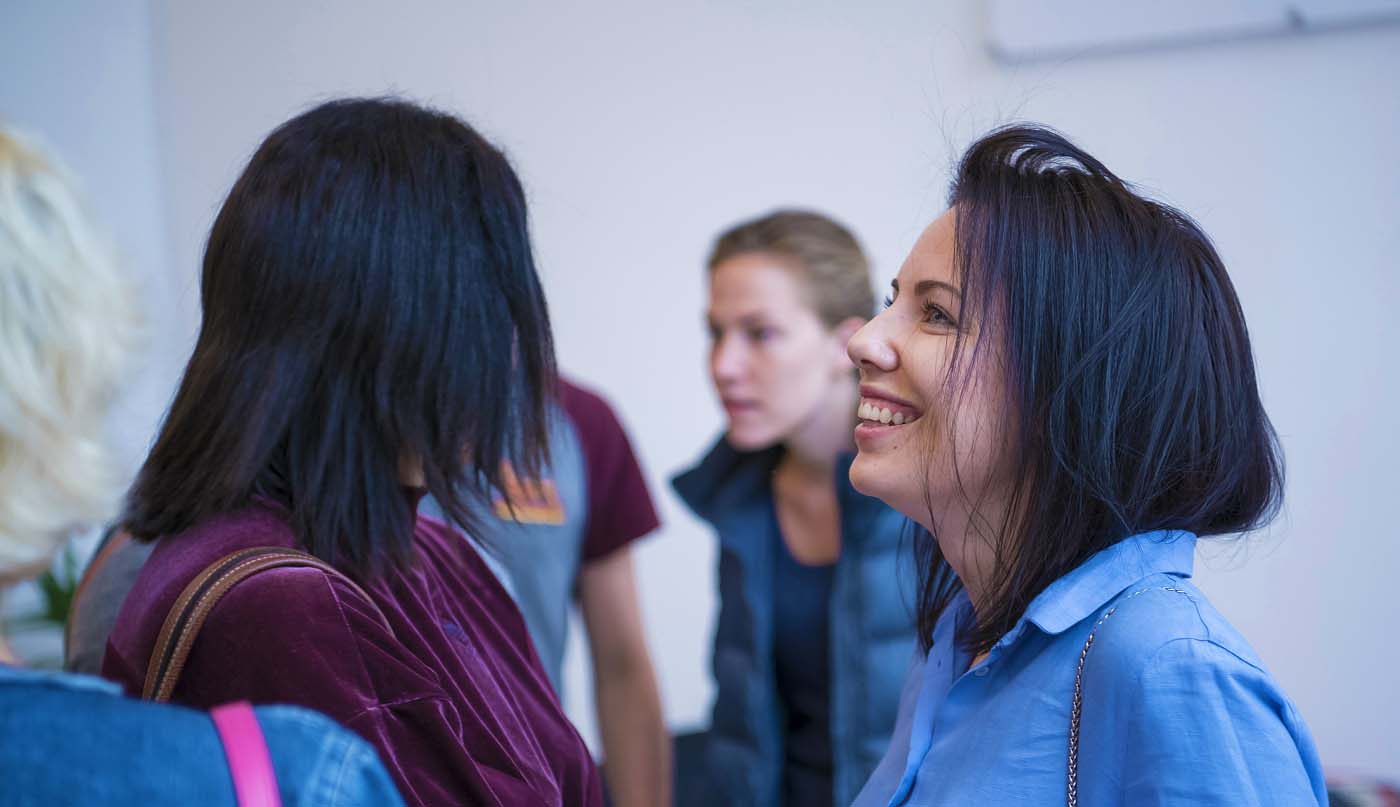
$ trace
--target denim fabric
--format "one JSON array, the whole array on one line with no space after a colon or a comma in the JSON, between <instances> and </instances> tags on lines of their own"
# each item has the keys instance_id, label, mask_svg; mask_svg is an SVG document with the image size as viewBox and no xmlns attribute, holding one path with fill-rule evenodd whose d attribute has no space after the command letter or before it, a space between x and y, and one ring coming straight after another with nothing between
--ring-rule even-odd
<instances>
[{"instance_id":1,"label":"denim fabric","mask_svg":"<svg viewBox=\"0 0 1400 807\"><path fill-rule=\"evenodd\" d=\"M1300 716L1245 641L1189 581L1196 536L1181 532L1156 532L1130 537L1102 551L1040 593L1017 624L974 669L954 638L973 616L964 591L936 625L931 652L911 669L890 750L857 800L856 807L1066 803L1069 729L1077 666L1090 631L1102 620L1085 660L1077 791L1081 805L1241 805L1264 807L1327 804L1322 772L1310 734Z\"/></svg>"},{"instance_id":2,"label":"denim fabric","mask_svg":"<svg viewBox=\"0 0 1400 807\"><path fill-rule=\"evenodd\" d=\"M685 775L686 781L705 780L711 793L677 793L678 802L770 807L781 805L784 744L781 699L777 693L773 657L773 601L774 527L771 477L781 451L738 452L721 439L697 466L673 479L674 488L689 506L713 526L719 540L719 614L711 663L717 691L703 756L704 776ZM829 615L831 688L830 693L834 804L848 805L883 755L897 714L902 675L915 651L913 543L905 538L906 519L880 502L855 492L848 481L849 456L835 468L842 546L835 569Z\"/></svg>"},{"instance_id":3,"label":"denim fabric","mask_svg":"<svg viewBox=\"0 0 1400 807\"><path fill-rule=\"evenodd\" d=\"M0 667L0 806L13 807L102 804L112 807L159 805L235 805L233 787L222 746L211 719L204 713L176 706L146 703L122 697L118 687L94 677ZM320 715L293 706L257 707L256 713L270 752L284 806L293 807L350 807L403 804L390 778L369 744Z\"/></svg>"}]
</instances>

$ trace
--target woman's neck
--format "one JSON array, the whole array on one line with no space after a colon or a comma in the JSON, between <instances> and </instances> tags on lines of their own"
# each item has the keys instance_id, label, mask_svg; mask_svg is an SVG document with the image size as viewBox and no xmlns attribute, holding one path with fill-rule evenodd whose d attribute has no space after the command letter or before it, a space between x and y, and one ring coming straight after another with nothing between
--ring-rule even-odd
<instances>
[{"instance_id":1,"label":"woman's neck","mask_svg":"<svg viewBox=\"0 0 1400 807\"><path fill-rule=\"evenodd\" d=\"M958 577L972 604L974 612L980 612L987 596L993 586L996 572L996 550L998 542L1004 539L1000 525L1004 522L1005 505L999 499L995 502L983 496L974 508L971 503L960 499L946 507L936 520L936 524L923 524L934 536L938 543L941 554Z\"/></svg>"},{"instance_id":2,"label":"woman's neck","mask_svg":"<svg viewBox=\"0 0 1400 807\"><path fill-rule=\"evenodd\" d=\"M855 416L859 395L856 381L852 378L833 386L832 391L810 417L784 441L784 450L781 466L795 475L806 477L830 476L840 455L853 451Z\"/></svg>"}]
</instances>

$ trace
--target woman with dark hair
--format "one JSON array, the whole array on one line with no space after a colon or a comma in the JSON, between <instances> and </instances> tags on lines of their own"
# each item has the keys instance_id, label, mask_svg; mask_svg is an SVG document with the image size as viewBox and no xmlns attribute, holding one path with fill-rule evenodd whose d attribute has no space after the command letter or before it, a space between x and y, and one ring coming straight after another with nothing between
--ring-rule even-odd
<instances>
[{"instance_id":1,"label":"woman with dark hair","mask_svg":"<svg viewBox=\"0 0 1400 807\"><path fill-rule=\"evenodd\" d=\"M118 617L103 664L104 674L140 692L167 640L161 627L189 583L241 552L267 547L302 550L319 562L262 571L235 584L212 607L171 690L173 700L200 707L237 698L309 706L338 719L376 745L408 801L417 804L600 804L599 778L585 747L557 703L516 607L478 555L447 524L414 514L420 497L431 492L447 517L469 531L508 459L516 468L537 469L546 450L544 411L555 379L548 316L531 255L522 187L504 155L458 119L395 100L341 100L321 105L280 126L265 140L229 194L212 228L203 264L201 333L168 416L130 494L123 523L137 539L158 542Z\"/></svg>"},{"instance_id":2,"label":"woman with dark hair","mask_svg":"<svg viewBox=\"0 0 1400 807\"><path fill-rule=\"evenodd\" d=\"M125 482L109 427L113 400L142 341L144 313L136 285L122 270L73 179L45 150L12 130L0 126L0 313L0 596L45 570L72 535L113 517ZM9 650L0 624L0 803L7 807L101 804L109 807L224 806L249 805L247 785L261 784L264 804L390 807L403 804L371 746L321 715L296 707L226 704L208 712L126 698L111 681L24 666Z\"/></svg>"},{"instance_id":3,"label":"woman with dark hair","mask_svg":"<svg viewBox=\"0 0 1400 807\"><path fill-rule=\"evenodd\" d=\"M959 164L948 211L925 231L901 269L886 309L852 339L848 348L862 379L852 483L921 524L919 632L923 653L907 680L892 744L856 805L1071 804L1288 805L1326 803L1320 766L1305 723L1245 641L1189 581L1197 537L1245 532L1265 524L1279 508L1283 459L1261 403L1242 309L1219 257L1205 234L1181 212L1141 197L1094 158L1043 127L1015 126L992 132L972 146Z\"/></svg>"}]
</instances>

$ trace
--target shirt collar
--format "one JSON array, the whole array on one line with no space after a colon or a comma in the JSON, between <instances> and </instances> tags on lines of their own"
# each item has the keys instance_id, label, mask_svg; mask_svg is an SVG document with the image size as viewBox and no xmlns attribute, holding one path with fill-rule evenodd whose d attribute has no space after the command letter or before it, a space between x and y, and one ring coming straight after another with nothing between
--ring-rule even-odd
<instances>
[{"instance_id":1,"label":"shirt collar","mask_svg":"<svg viewBox=\"0 0 1400 807\"><path fill-rule=\"evenodd\" d=\"M721 514L765 491L781 453L777 447L755 452L741 452L731 446L725 437L721 437L697 465L673 478L672 485L683 501L699 516L712 522Z\"/></svg>"},{"instance_id":2,"label":"shirt collar","mask_svg":"<svg viewBox=\"0 0 1400 807\"><path fill-rule=\"evenodd\" d=\"M719 516L745 503L768 498L771 494L771 478L784 453L780 445L756 451L741 451L732 447L722 436L697 465L673 478L672 485L684 502L698 515L712 522ZM841 453L834 464L834 478L843 521L855 517L855 524L865 524L870 515L888 509L880 500L856 492L849 479L849 470L855 454Z\"/></svg>"},{"instance_id":3,"label":"shirt collar","mask_svg":"<svg viewBox=\"0 0 1400 807\"><path fill-rule=\"evenodd\" d=\"M1192 571L1196 536L1190 532L1163 530L1130 536L1100 551L1043 590L1027 607L1023 620L1034 624L1048 634L1059 634L1096 612L1129 586L1148 576L1161 573L1190 578Z\"/></svg>"}]
</instances>

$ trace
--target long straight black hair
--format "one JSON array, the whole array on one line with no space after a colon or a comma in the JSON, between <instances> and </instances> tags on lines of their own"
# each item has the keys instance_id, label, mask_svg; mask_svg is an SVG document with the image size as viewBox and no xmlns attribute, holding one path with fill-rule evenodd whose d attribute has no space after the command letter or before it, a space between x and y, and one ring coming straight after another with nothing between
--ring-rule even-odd
<instances>
[{"instance_id":1,"label":"long straight black hair","mask_svg":"<svg viewBox=\"0 0 1400 807\"><path fill-rule=\"evenodd\" d=\"M364 576L411 561L414 500L401 487L401 466L421 467L427 489L455 522L473 528L472 503L500 486L502 461L508 458L533 475L547 450L546 403L554 384L553 350L545 302L532 257L522 186L504 155L460 119L395 99L346 99L319 105L275 129L257 150L216 217L205 252L201 288L203 319L197 343L158 438L130 493L124 523L136 537L147 540L179 533L208 517L242 507L258 495L285 506L297 538L317 557Z\"/></svg>"},{"instance_id":2,"label":"long straight black hair","mask_svg":"<svg viewBox=\"0 0 1400 807\"><path fill-rule=\"evenodd\" d=\"M977 623L960 641L976 652L987 650L1018 621L1037 594L1097 552L1133 534L1164 529L1189 531L1203 536L1243 532L1265 524L1278 512L1283 488L1282 454L1258 392L1249 338L1237 294L1212 243L1188 215L1138 194L1097 160L1054 131L1031 124L995 129L970 147L957 168L948 202L955 211L956 266L965 303L984 333L972 350L959 338L947 383L961 386L980 361L1000 376L1008 393L1003 416L1006 454L1014 464L1010 506L1004 518L972 519L995 548L994 568L977 611ZM961 585L930 534L919 535L919 632L927 651L935 624Z\"/></svg>"}]
</instances>

